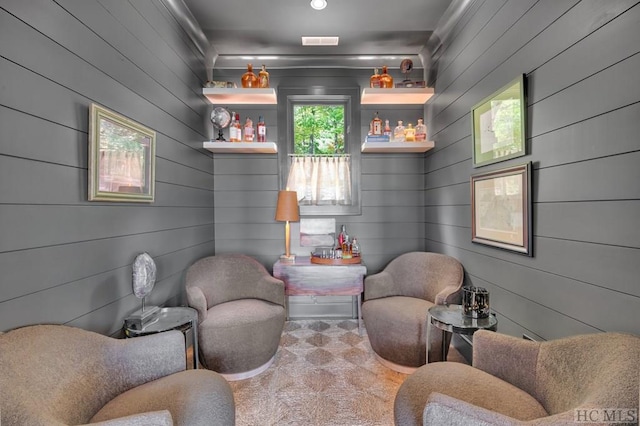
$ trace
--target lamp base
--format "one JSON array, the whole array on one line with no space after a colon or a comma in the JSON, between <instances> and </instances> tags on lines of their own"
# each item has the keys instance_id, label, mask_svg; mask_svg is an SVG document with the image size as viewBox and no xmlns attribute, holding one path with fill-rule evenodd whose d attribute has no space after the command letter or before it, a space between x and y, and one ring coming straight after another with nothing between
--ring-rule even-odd
<instances>
[{"instance_id":1,"label":"lamp base","mask_svg":"<svg viewBox=\"0 0 640 426\"><path fill-rule=\"evenodd\" d=\"M280 256L280 261L283 262L295 262L295 256L294 254L290 254L288 257L286 254L284 254Z\"/></svg>"}]
</instances>

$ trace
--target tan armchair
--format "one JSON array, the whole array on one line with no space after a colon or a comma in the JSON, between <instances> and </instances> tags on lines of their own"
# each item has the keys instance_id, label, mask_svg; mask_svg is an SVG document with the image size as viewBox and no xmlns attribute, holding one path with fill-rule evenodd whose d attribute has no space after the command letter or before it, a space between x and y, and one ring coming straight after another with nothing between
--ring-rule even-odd
<instances>
[{"instance_id":1,"label":"tan armchair","mask_svg":"<svg viewBox=\"0 0 640 426\"><path fill-rule=\"evenodd\" d=\"M422 252L411 252L399 256L393 260L379 273L366 277L364 284L364 302L362 308L363 318L372 348L382 364L394 370L410 374L426 362L426 325L428 309L436 304L460 303L464 273L462 265L456 259L442 254ZM442 333L431 333L430 360L441 360Z\"/></svg>"},{"instance_id":2,"label":"tan armchair","mask_svg":"<svg viewBox=\"0 0 640 426\"><path fill-rule=\"evenodd\" d=\"M0 335L0 425L54 426L87 424L110 425L134 425L232 426L235 422L235 405L230 385L218 374L205 370L185 370L184 336L178 330L130 339L117 339L80 329L62 325L38 325L19 328Z\"/></svg>"},{"instance_id":3,"label":"tan armchair","mask_svg":"<svg viewBox=\"0 0 640 426\"><path fill-rule=\"evenodd\" d=\"M404 426L421 425L561 425L578 424L574 420L588 420L592 423L605 424L607 419L616 424L637 424L640 374L640 337L629 334L613 333L600 333L576 336L545 342L533 342L497 333L482 330L474 333L473 366L449 362L430 364L420 368L401 385L396 396L394 408L395 424Z\"/></svg>"},{"instance_id":4,"label":"tan armchair","mask_svg":"<svg viewBox=\"0 0 640 426\"><path fill-rule=\"evenodd\" d=\"M264 266L251 257L239 254L223 254L207 257L199 260L188 269L186 277L186 290L189 305L197 310L199 315L199 324L198 335L201 360L206 367L220 373L228 380L239 380L254 376L267 369L273 361L277 351L285 320L284 283L270 275Z\"/></svg>"}]
</instances>

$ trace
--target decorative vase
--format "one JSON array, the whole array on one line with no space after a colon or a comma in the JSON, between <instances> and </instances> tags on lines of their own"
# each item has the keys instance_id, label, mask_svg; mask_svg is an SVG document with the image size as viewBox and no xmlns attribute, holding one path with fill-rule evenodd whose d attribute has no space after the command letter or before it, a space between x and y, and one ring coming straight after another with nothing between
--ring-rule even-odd
<instances>
[{"instance_id":1,"label":"decorative vase","mask_svg":"<svg viewBox=\"0 0 640 426\"><path fill-rule=\"evenodd\" d=\"M379 80L380 82L380 87L383 88L393 88L393 79L388 73L388 67L383 65L382 69L382 73Z\"/></svg>"},{"instance_id":2,"label":"decorative vase","mask_svg":"<svg viewBox=\"0 0 640 426\"><path fill-rule=\"evenodd\" d=\"M252 64L248 64L247 67L247 72L243 74L242 78L241 79L241 84L243 88L258 88L259 86L258 82L258 78L253 71Z\"/></svg>"}]
</instances>

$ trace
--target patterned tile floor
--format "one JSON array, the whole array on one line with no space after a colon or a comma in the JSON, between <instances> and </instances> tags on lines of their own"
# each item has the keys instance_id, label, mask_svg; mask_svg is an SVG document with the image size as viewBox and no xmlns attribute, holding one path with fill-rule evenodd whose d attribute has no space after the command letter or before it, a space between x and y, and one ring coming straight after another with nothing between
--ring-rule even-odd
<instances>
[{"instance_id":1,"label":"patterned tile floor","mask_svg":"<svg viewBox=\"0 0 640 426\"><path fill-rule=\"evenodd\" d=\"M265 372L253 378L231 383L237 407L236 425L241 426L279 426L283 425L308 426L393 426L393 402L398 388L407 376L388 369L376 361L364 331L359 337L356 320L305 320L287 322L274 364Z\"/></svg>"}]
</instances>

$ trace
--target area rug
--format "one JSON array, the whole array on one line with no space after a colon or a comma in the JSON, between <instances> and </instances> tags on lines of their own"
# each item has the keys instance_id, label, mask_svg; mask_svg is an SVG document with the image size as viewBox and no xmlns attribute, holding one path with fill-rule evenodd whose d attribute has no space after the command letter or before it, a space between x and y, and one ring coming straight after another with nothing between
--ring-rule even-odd
<instances>
[{"instance_id":1,"label":"area rug","mask_svg":"<svg viewBox=\"0 0 640 426\"><path fill-rule=\"evenodd\" d=\"M236 404L236 425L241 426L279 426L283 425L308 426L393 426L393 403L397 390L407 376L393 371L381 365L375 358L364 329L360 337L356 320L304 320L287 322L274 363L269 369L256 377L231 383Z\"/></svg>"}]
</instances>

